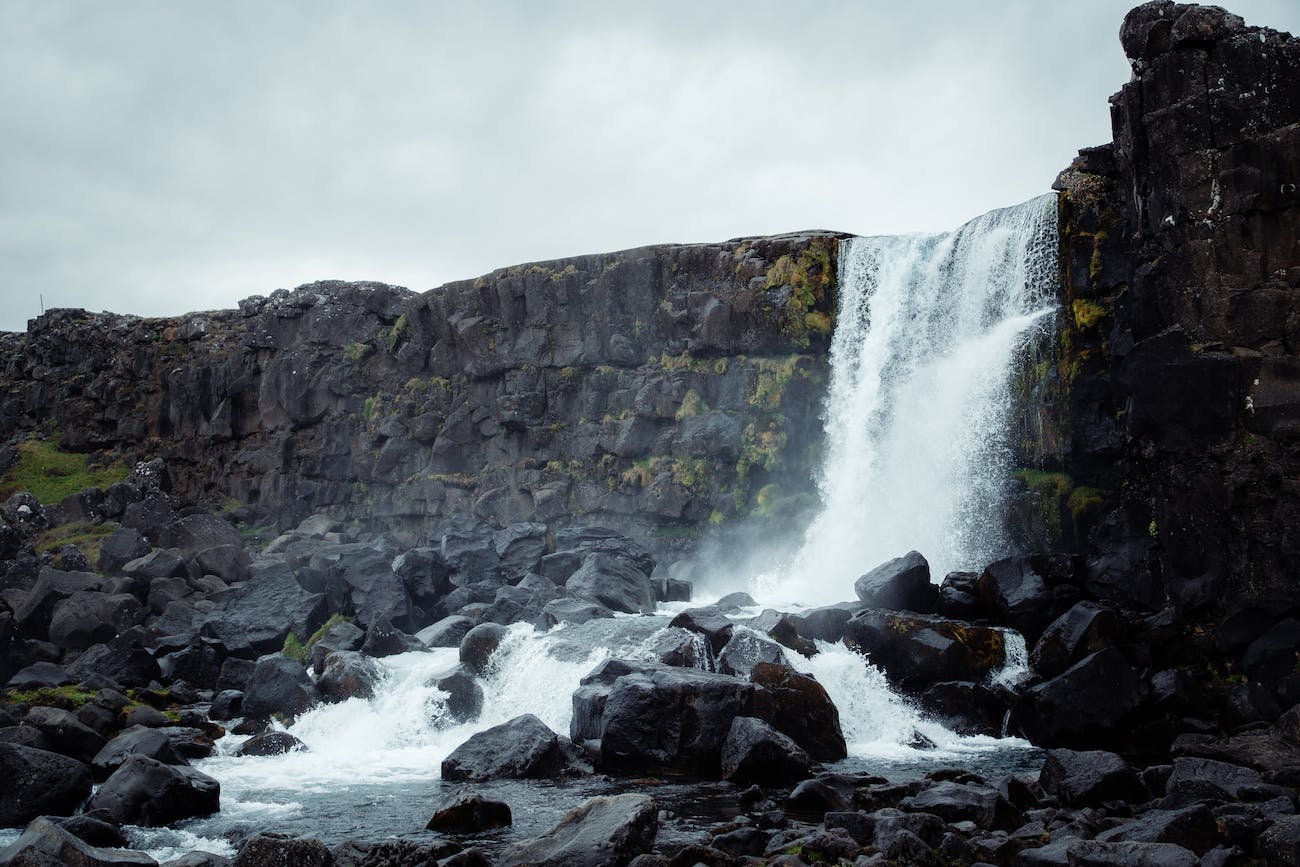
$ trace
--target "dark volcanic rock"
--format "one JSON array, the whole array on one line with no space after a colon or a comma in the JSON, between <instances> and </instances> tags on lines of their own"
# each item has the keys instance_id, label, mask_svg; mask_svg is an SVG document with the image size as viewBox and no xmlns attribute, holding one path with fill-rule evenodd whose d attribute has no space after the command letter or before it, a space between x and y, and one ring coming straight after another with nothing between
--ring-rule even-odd
<instances>
[{"instance_id":1,"label":"dark volcanic rock","mask_svg":"<svg viewBox=\"0 0 1300 867\"><path fill-rule=\"evenodd\" d=\"M937 600L938 588L931 583L929 564L919 552L912 551L901 557L890 560L858 578L854 585L855 594L868 607L911 611L919 613L933 613Z\"/></svg>"},{"instance_id":2,"label":"dark volcanic rock","mask_svg":"<svg viewBox=\"0 0 1300 867\"><path fill-rule=\"evenodd\" d=\"M332 867L335 862L330 850L318 840L289 838L271 834L258 834L245 841L233 863L237 867Z\"/></svg>"},{"instance_id":3,"label":"dark volcanic rock","mask_svg":"<svg viewBox=\"0 0 1300 867\"><path fill-rule=\"evenodd\" d=\"M1030 663L1032 669L1044 677L1055 677L1087 655L1120 643L1125 633L1125 624L1115 611L1092 602L1078 603L1047 626L1031 652Z\"/></svg>"},{"instance_id":4,"label":"dark volcanic rock","mask_svg":"<svg viewBox=\"0 0 1300 867\"><path fill-rule=\"evenodd\" d=\"M587 556L582 565L565 583L565 591L570 595L595 601L615 611L634 613L652 613L655 606L653 587L647 574L624 558L613 554L596 552Z\"/></svg>"},{"instance_id":5,"label":"dark volcanic rock","mask_svg":"<svg viewBox=\"0 0 1300 867\"><path fill-rule=\"evenodd\" d=\"M1066 749L1056 749L1048 752L1039 780L1045 792L1060 798L1065 804L1076 807L1095 806L1107 801L1144 801L1147 793L1136 771L1121 757L1113 753L1102 751L1077 751Z\"/></svg>"},{"instance_id":6,"label":"dark volcanic rock","mask_svg":"<svg viewBox=\"0 0 1300 867\"><path fill-rule=\"evenodd\" d=\"M145 853L127 849L97 847L86 842L48 817L41 817L30 823L16 842L0 852L0 863L17 867L97 867L156 867L157 862Z\"/></svg>"},{"instance_id":7,"label":"dark volcanic rock","mask_svg":"<svg viewBox=\"0 0 1300 867\"><path fill-rule=\"evenodd\" d=\"M658 829L658 810L654 800L644 794L628 794L592 798L567 813L556 826L537 838L513 845L504 850L500 860L502 864L535 867L602 867L608 865L623 867L638 855L651 851Z\"/></svg>"},{"instance_id":8,"label":"dark volcanic rock","mask_svg":"<svg viewBox=\"0 0 1300 867\"><path fill-rule=\"evenodd\" d=\"M1088 747L1115 744L1117 735L1128 730L1131 714L1139 708L1145 697L1144 684L1119 650L1110 648L1088 656L1057 677L1030 688L1022 698L1016 718L1032 741L1047 746Z\"/></svg>"},{"instance_id":9,"label":"dark volcanic rock","mask_svg":"<svg viewBox=\"0 0 1300 867\"><path fill-rule=\"evenodd\" d=\"M106 778L126 761L130 755L143 755L166 764L188 764L185 760L176 752L167 733L155 728L137 726L126 730L110 741L92 758L91 764L98 776L102 779Z\"/></svg>"},{"instance_id":10,"label":"dark volcanic rock","mask_svg":"<svg viewBox=\"0 0 1300 867\"><path fill-rule=\"evenodd\" d=\"M1002 633L987 627L925 615L867 609L854 615L845 626L844 644L883 670L892 682L908 687L918 687L942 681L973 681L982 679L1005 664L1005 641Z\"/></svg>"},{"instance_id":11,"label":"dark volcanic rock","mask_svg":"<svg viewBox=\"0 0 1300 867\"><path fill-rule=\"evenodd\" d=\"M720 653L730 639L734 629L734 625L721 610L713 605L701 608L689 609L676 615L669 626L681 628L703 635L708 641L714 655Z\"/></svg>"},{"instance_id":12,"label":"dark volcanic rock","mask_svg":"<svg viewBox=\"0 0 1300 867\"><path fill-rule=\"evenodd\" d=\"M302 741L287 732L277 731L269 731L251 737L241 745L235 753L240 756L251 756L260 757L281 755L292 751L306 749Z\"/></svg>"},{"instance_id":13,"label":"dark volcanic rock","mask_svg":"<svg viewBox=\"0 0 1300 867\"><path fill-rule=\"evenodd\" d=\"M452 834L470 833L512 825L512 812L507 803L483 798L480 794L458 792L436 808L425 828L429 830Z\"/></svg>"},{"instance_id":14,"label":"dark volcanic rock","mask_svg":"<svg viewBox=\"0 0 1300 867\"><path fill-rule=\"evenodd\" d=\"M93 779L89 768L83 763L62 755L13 743L0 742L0 777L6 781L0 792L0 827L18 827L43 814L70 815L91 793Z\"/></svg>"},{"instance_id":15,"label":"dark volcanic rock","mask_svg":"<svg viewBox=\"0 0 1300 867\"><path fill-rule=\"evenodd\" d=\"M836 761L848 755L841 728L839 713L825 688L812 676L800 673L787 666L761 662L754 665L749 680L759 688L753 695L750 702L751 715L759 717L790 737L814 758L820 761Z\"/></svg>"},{"instance_id":16,"label":"dark volcanic rock","mask_svg":"<svg viewBox=\"0 0 1300 867\"><path fill-rule=\"evenodd\" d=\"M208 815L219 810L220 787L217 781L191 768L167 765L142 755L130 755L95 793L87 804L86 810L115 823L154 826L167 825L185 818Z\"/></svg>"},{"instance_id":17,"label":"dark volcanic rock","mask_svg":"<svg viewBox=\"0 0 1300 867\"><path fill-rule=\"evenodd\" d=\"M425 650L426 646L414 636L402 631L386 618L382 616L376 616L369 626L360 652L372 657L384 657L408 652Z\"/></svg>"},{"instance_id":18,"label":"dark volcanic rock","mask_svg":"<svg viewBox=\"0 0 1300 867\"><path fill-rule=\"evenodd\" d=\"M571 747L534 715L526 714L474 735L444 759L441 767L442 779L450 781L480 781L507 778L546 779L580 771Z\"/></svg>"},{"instance_id":19,"label":"dark volcanic rock","mask_svg":"<svg viewBox=\"0 0 1300 867\"><path fill-rule=\"evenodd\" d=\"M721 755L721 778L737 783L782 784L794 783L807 777L813 760L792 740L762 721L751 717L736 717L724 742Z\"/></svg>"},{"instance_id":20,"label":"dark volcanic rock","mask_svg":"<svg viewBox=\"0 0 1300 867\"><path fill-rule=\"evenodd\" d=\"M202 617L198 625L204 635L221 640L231 655L252 658L279 650L289 632L308 637L325 621L327 613L323 594L307 592L297 581L291 569L284 564L271 560L260 560L253 565L251 578L247 583L216 594L212 597L213 609Z\"/></svg>"},{"instance_id":21,"label":"dark volcanic rock","mask_svg":"<svg viewBox=\"0 0 1300 867\"><path fill-rule=\"evenodd\" d=\"M507 633L506 627L492 623L485 623L470 629L461 641L459 648L459 659L474 674L484 674L487 670L492 656Z\"/></svg>"},{"instance_id":22,"label":"dark volcanic rock","mask_svg":"<svg viewBox=\"0 0 1300 867\"><path fill-rule=\"evenodd\" d=\"M245 715L255 717L267 717L279 715L290 721L302 714L320 700L320 695L301 662L276 654L272 654L258 659L242 700L242 710Z\"/></svg>"},{"instance_id":23,"label":"dark volcanic rock","mask_svg":"<svg viewBox=\"0 0 1300 867\"><path fill-rule=\"evenodd\" d=\"M367 699L373 697L375 686L380 676L379 667L367 656L357 651L336 651L327 656L316 682L316 689L325 702L340 702L352 698Z\"/></svg>"}]
</instances>

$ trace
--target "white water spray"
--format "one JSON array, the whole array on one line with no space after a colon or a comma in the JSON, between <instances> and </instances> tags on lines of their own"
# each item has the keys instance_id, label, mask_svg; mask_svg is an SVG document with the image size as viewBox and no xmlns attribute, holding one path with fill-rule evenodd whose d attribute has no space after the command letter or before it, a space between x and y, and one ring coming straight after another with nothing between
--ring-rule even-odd
<instances>
[{"instance_id":1,"label":"white water spray","mask_svg":"<svg viewBox=\"0 0 1300 867\"><path fill-rule=\"evenodd\" d=\"M808 530L802 548L781 575L767 575L756 583L759 596L769 602L823 603L851 598L853 579L884 561L916 549L928 558L935 581L952 570L978 568L1006 552L1002 526L1003 495L1008 473L1006 439L1013 361L1035 325L1054 309L1056 264L1055 195L1046 195L1019 206L991 212L946 235L855 238L840 243L840 310L830 352L831 380L825 408L826 456L819 481L824 509Z\"/></svg>"}]
</instances>

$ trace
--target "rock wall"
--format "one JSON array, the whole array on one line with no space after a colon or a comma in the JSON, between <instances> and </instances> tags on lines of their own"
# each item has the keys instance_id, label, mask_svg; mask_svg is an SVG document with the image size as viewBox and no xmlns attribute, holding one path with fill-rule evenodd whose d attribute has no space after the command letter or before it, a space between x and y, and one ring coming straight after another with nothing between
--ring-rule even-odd
<instances>
[{"instance_id":1,"label":"rock wall","mask_svg":"<svg viewBox=\"0 0 1300 867\"><path fill-rule=\"evenodd\" d=\"M212 505L249 503L282 528L320 510L418 543L451 518L470 515L498 525L527 520L605 524L668 544L741 517L788 518L810 500L821 427L818 419L835 298L837 234L806 233L705 245L654 247L519 266L419 294L385 284L325 282L244 300L237 309L160 320L56 309L33 321L25 334L0 334L0 440L56 428L71 450L121 452L129 460L164 457L178 495Z\"/></svg>"},{"instance_id":2,"label":"rock wall","mask_svg":"<svg viewBox=\"0 0 1300 867\"><path fill-rule=\"evenodd\" d=\"M1120 41L1133 66L1133 78L1111 100L1114 143L1085 150L1058 179L1063 302L1055 343L1041 346L1022 385L1028 407L1021 455L1044 517L1031 532L1049 544L1089 554L1089 578L1118 601L1154 611L1168 604L1193 622L1211 622L1245 599L1280 596L1277 620L1297 603L1300 551L1300 209L1300 39L1245 23L1218 7L1186 6L1163 0L1134 8L1123 24Z\"/></svg>"}]
</instances>

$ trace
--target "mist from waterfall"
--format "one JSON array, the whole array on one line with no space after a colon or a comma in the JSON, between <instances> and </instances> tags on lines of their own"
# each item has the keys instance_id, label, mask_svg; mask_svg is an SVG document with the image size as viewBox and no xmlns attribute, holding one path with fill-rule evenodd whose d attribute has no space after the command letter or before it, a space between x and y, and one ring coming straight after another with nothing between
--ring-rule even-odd
<instances>
[{"instance_id":1,"label":"mist from waterfall","mask_svg":"<svg viewBox=\"0 0 1300 867\"><path fill-rule=\"evenodd\" d=\"M917 549L928 559L936 582L949 571L979 568L1008 551L1003 529L1004 501L1010 468L1007 436L1014 362L1037 325L1045 324L1056 305L1056 197L1050 193L1015 207L989 212L949 234L851 238L840 243L839 314L830 350L831 378L824 409L825 453L819 484L823 506L788 565L755 581L760 597L769 602L823 603L853 598L852 581L879 563Z\"/></svg>"}]
</instances>

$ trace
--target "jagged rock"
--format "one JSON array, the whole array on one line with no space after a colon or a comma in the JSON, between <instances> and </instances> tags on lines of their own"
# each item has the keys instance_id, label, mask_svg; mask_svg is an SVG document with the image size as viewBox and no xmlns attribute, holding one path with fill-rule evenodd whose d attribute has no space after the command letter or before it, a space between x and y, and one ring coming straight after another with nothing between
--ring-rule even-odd
<instances>
[{"instance_id":1,"label":"jagged rock","mask_svg":"<svg viewBox=\"0 0 1300 867\"><path fill-rule=\"evenodd\" d=\"M466 633L476 625L471 618L455 615L450 615L426 627L415 635L426 647L459 647Z\"/></svg>"},{"instance_id":2,"label":"jagged rock","mask_svg":"<svg viewBox=\"0 0 1300 867\"><path fill-rule=\"evenodd\" d=\"M6 686L11 689L26 690L63 686L77 681L64 668L51 662L39 661L21 669L8 679Z\"/></svg>"},{"instance_id":3,"label":"jagged rock","mask_svg":"<svg viewBox=\"0 0 1300 867\"><path fill-rule=\"evenodd\" d=\"M1206 805L1197 805L1179 810L1150 810L1143 813L1132 821L1101 831L1095 838L1102 842L1116 842L1171 843L1192 851L1198 855L1203 855L1222 841L1215 825L1215 817Z\"/></svg>"},{"instance_id":4,"label":"jagged rock","mask_svg":"<svg viewBox=\"0 0 1300 867\"><path fill-rule=\"evenodd\" d=\"M291 838L279 835L260 833L245 841L233 863L237 867L309 867L334 867L334 859L329 849L317 839Z\"/></svg>"},{"instance_id":5,"label":"jagged rock","mask_svg":"<svg viewBox=\"0 0 1300 867\"><path fill-rule=\"evenodd\" d=\"M976 584L983 607L997 615L1000 622L1017 629L1031 643L1036 641L1044 629L1058 614L1056 599L1043 577L1038 572L1032 557L1015 557L997 561L989 565L980 576Z\"/></svg>"},{"instance_id":6,"label":"jagged rock","mask_svg":"<svg viewBox=\"0 0 1300 867\"><path fill-rule=\"evenodd\" d=\"M1117 754L1100 750L1082 751L1056 749L1048 752L1039 780L1045 792L1060 798L1065 804L1076 807L1096 806L1108 801L1125 800L1139 802L1145 800L1147 793L1135 769Z\"/></svg>"},{"instance_id":7,"label":"jagged rock","mask_svg":"<svg viewBox=\"0 0 1300 867\"><path fill-rule=\"evenodd\" d=\"M43 814L70 815L90 795L94 781L89 768L81 762L60 754L15 743L0 741L0 777L7 782L0 790L0 827L18 827Z\"/></svg>"},{"instance_id":8,"label":"jagged rock","mask_svg":"<svg viewBox=\"0 0 1300 867\"><path fill-rule=\"evenodd\" d=\"M1005 664L1005 639L1001 632L987 627L925 615L867 609L854 614L845 627L844 644L884 671L891 681L907 687L919 687L943 681L979 681Z\"/></svg>"},{"instance_id":9,"label":"jagged rock","mask_svg":"<svg viewBox=\"0 0 1300 867\"><path fill-rule=\"evenodd\" d=\"M601 864L622 867L638 855L651 851L658 829L658 810L654 800L644 794L627 794L591 798L570 811L551 829L541 836L506 847L499 860L504 865L528 865L532 867L596 867Z\"/></svg>"},{"instance_id":10,"label":"jagged rock","mask_svg":"<svg viewBox=\"0 0 1300 867\"><path fill-rule=\"evenodd\" d=\"M960 734L1000 736L1005 719L1015 697L1010 691L980 682L960 681L948 681L934 684L916 696L919 704L928 716L940 722L947 728Z\"/></svg>"},{"instance_id":11,"label":"jagged rock","mask_svg":"<svg viewBox=\"0 0 1300 867\"><path fill-rule=\"evenodd\" d=\"M1271 862L1291 866L1300 864L1300 816L1285 816L1277 819L1259 838L1258 848L1260 855Z\"/></svg>"},{"instance_id":12,"label":"jagged rock","mask_svg":"<svg viewBox=\"0 0 1300 867\"><path fill-rule=\"evenodd\" d=\"M425 645L414 636L406 633L396 627L384 616L377 616L370 623L361 652L369 656L379 658L409 652L426 650Z\"/></svg>"},{"instance_id":13,"label":"jagged rock","mask_svg":"<svg viewBox=\"0 0 1300 867\"><path fill-rule=\"evenodd\" d=\"M288 720L292 720L309 709L320 700L320 695L300 662L277 654L272 654L258 659L242 699L242 711L246 716L267 717L278 715Z\"/></svg>"},{"instance_id":14,"label":"jagged rock","mask_svg":"<svg viewBox=\"0 0 1300 867\"><path fill-rule=\"evenodd\" d=\"M749 680L759 688L753 695L750 704L752 715L762 719L790 737L814 758L820 761L836 761L847 756L846 744L842 733L839 714L826 689L811 676L800 673L787 666L758 662L751 671Z\"/></svg>"},{"instance_id":15,"label":"jagged rock","mask_svg":"<svg viewBox=\"0 0 1300 867\"><path fill-rule=\"evenodd\" d=\"M512 825L512 814L509 805L503 802L486 799L476 793L457 792L437 806L425 829L443 833L456 834L471 833Z\"/></svg>"},{"instance_id":16,"label":"jagged rock","mask_svg":"<svg viewBox=\"0 0 1300 867\"><path fill-rule=\"evenodd\" d=\"M65 865L69 867L156 867L157 862L145 853L127 849L103 848L90 845L47 817L40 817L31 822L15 842L0 852L0 865L22 867L29 865Z\"/></svg>"},{"instance_id":17,"label":"jagged rock","mask_svg":"<svg viewBox=\"0 0 1300 867\"><path fill-rule=\"evenodd\" d=\"M644 642L643 649L656 660L666 665L690 668L712 669L713 665L712 656L707 645L702 636L677 627L668 627L657 632Z\"/></svg>"},{"instance_id":18,"label":"jagged rock","mask_svg":"<svg viewBox=\"0 0 1300 867\"><path fill-rule=\"evenodd\" d=\"M207 575L214 575L229 583L248 580L251 575L251 557L242 545L226 543L200 549L192 558L200 573Z\"/></svg>"},{"instance_id":19,"label":"jagged rock","mask_svg":"<svg viewBox=\"0 0 1300 867\"><path fill-rule=\"evenodd\" d=\"M591 600L564 597L547 602L543 607L536 624L539 629L548 630L561 623L577 625L596 619L614 617L613 612L603 604Z\"/></svg>"},{"instance_id":20,"label":"jagged rock","mask_svg":"<svg viewBox=\"0 0 1300 867\"><path fill-rule=\"evenodd\" d=\"M239 690L224 690L214 695L209 711L209 717L214 720L231 720L241 715L243 692Z\"/></svg>"},{"instance_id":21,"label":"jagged rock","mask_svg":"<svg viewBox=\"0 0 1300 867\"><path fill-rule=\"evenodd\" d=\"M158 657L158 666L163 678L169 681L180 680L196 688L205 689L214 688L220 676L221 669L225 659L225 647L220 642L195 635L184 648Z\"/></svg>"},{"instance_id":22,"label":"jagged rock","mask_svg":"<svg viewBox=\"0 0 1300 867\"><path fill-rule=\"evenodd\" d=\"M163 763L179 765L188 763L175 750L168 735L157 728L135 726L124 731L110 741L92 758L90 763L99 779L105 779L121 766L130 755L143 755Z\"/></svg>"},{"instance_id":23,"label":"jagged rock","mask_svg":"<svg viewBox=\"0 0 1300 867\"><path fill-rule=\"evenodd\" d=\"M722 747L735 716L745 715L756 686L727 676L690 669L663 667L623 675L613 682L605 699L599 727L601 766L608 771L627 774L682 774L711 778L719 777Z\"/></svg>"},{"instance_id":24,"label":"jagged rock","mask_svg":"<svg viewBox=\"0 0 1300 867\"><path fill-rule=\"evenodd\" d=\"M106 678L124 688L143 687L160 678L162 674L158 662L142 645L138 637L125 632L107 644L96 644L86 650L69 666L68 671L74 677L82 680L94 677Z\"/></svg>"},{"instance_id":25,"label":"jagged rock","mask_svg":"<svg viewBox=\"0 0 1300 867\"><path fill-rule=\"evenodd\" d=\"M611 553L595 552L588 555L579 569L567 579L564 586L568 594L597 602L614 611L634 613L652 613L655 606L653 587L647 574L624 558Z\"/></svg>"},{"instance_id":26,"label":"jagged rock","mask_svg":"<svg viewBox=\"0 0 1300 867\"><path fill-rule=\"evenodd\" d=\"M762 637L750 629L736 629L717 656L718 670L723 673L741 677L748 677L756 664L762 662L784 666L789 664L781 645Z\"/></svg>"},{"instance_id":27,"label":"jagged rock","mask_svg":"<svg viewBox=\"0 0 1300 867\"><path fill-rule=\"evenodd\" d=\"M399 867L435 864L444 867L449 857L456 857L458 853L479 850L463 850L460 844L450 840L435 840L424 843L408 840L367 841L350 840L336 846L331 851L334 867ZM472 867L491 867L490 863L472 865Z\"/></svg>"},{"instance_id":28,"label":"jagged rock","mask_svg":"<svg viewBox=\"0 0 1300 867\"><path fill-rule=\"evenodd\" d=\"M1030 654L1030 665L1035 672L1046 678L1057 676L1089 654L1120 643L1125 631L1125 622L1115 611L1092 602L1084 601L1077 604L1046 626Z\"/></svg>"},{"instance_id":29,"label":"jagged rock","mask_svg":"<svg viewBox=\"0 0 1300 867\"><path fill-rule=\"evenodd\" d=\"M352 622L341 621L332 625L311 644L310 655L311 666L318 672L323 671L327 657L335 651L354 651L360 649L366 638L366 633Z\"/></svg>"},{"instance_id":30,"label":"jagged rock","mask_svg":"<svg viewBox=\"0 0 1300 867\"><path fill-rule=\"evenodd\" d=\"M651 663L644 663L614 658L603 661L581 679L579 686L572 695L573 713L570 724L570 738L575 744L599 739L604 709L611 688L618 679L629 673L652 671L655 666Z\"/></svg>"},{"instance_id":31,"label":"jagged rock","mask_svg":"<svg viewBox=\"0 0 1300 867\"><path fill-rule=\"evenodd\" d=\"M236 755L259 757L273 756L306 749L306 745L295 736L283 731L268 731L253 736L243 743L236 751Z\"/></svg>"},{"instance_id":32,"label":"jagged rock","mask_svg":"<svg viewBox=\"0 0 1300 867\"><path fill-rule=\"evenodd\" d=\"M155 580L175 577L184 578L188 577L189 571L184 559L176 551L164 548L148 551L145 555L124 564L121 568L123 575L132 579L141 588L147 587Z\"/></svg>"},{"instance_id":33,"label":"jagged rock","mask_svg":"<svg viewBox=\"0 0 1300 867\"><path fill-rule=\"evenodd\" d=\"M131 594L108 594L100 592L84 591L74 593L54 606L49 628L49 640L58 647L75 650L84 649L96 643L106 643L123 631L143 621L144 611L139 601Z\"/></svg>"},{"instance_id":34,"label":"jagged rock","mask_svg":"<svg viewBox=\"0 0 1300 867\"><path fill-rule=\"evenodd\" d=\"M1264 781L1259 772L1252 769L1209 759L1184 757L1174 759L1172 773L1166 785L1166 799L1176 794L1182 787L1194 784L1207 784L1221 791L1231 798L1240 798L1243 788L1260 785Z\"/></svg>"},{"instance_id":35,"label":"jagged rock","mask_svg":"<svg viewBox=\"0 0 1300 867\"><path fill-rule=\"evenodd\" d=\"M211 597L213 608L201 616L197 625L203 635L220 640L231 655L252 658L280 650L289 631L301 636L311 636L327 618L323 594L306 592L285 564L270 560L259 560L253 564L251 579L247 583L218 593Z\"/></svg>"},{"instance_id":36,"label":"jagged rock","mask_svg":"<svg viewBox=\"0 0 1300 867\"><path fill-rule=\"evenodd\" d=\"M149 544L137 530L125 527L118 527L102 542L97 563L99 573L107 575L123 574L122 569L127 563L146 556L150 551Z\"/></svg>"},{"instance_id":37,"label":"jagged rock","mask_svg":"<svg viewBox=\"0 0 1300 867\"><path fill-rule=\"evenodd\" d=\"M216 780L191 768L168 765L139 754L128 757L118 769L99 787L86 805L86 810L115 823L151 826L162 826L187 818L208 815L219 810L220 786Z\"/></svg>"},{"instance_id":38,"label":"jagged rock","mask_svg":"<svg viewBox=\"0 0 1300 867\"><path fill-rule=\"evenodd\" d=\"M1024 816L995 789L989 786L948 781L934 783L916 794L903 799L899 804L900 809L931 813L949 822L970 821L980 828L991 829L1012 830L1024 824Z\"/></svg>"},{"instance_id":39,"label":"jagged rock","mask_svg":"<svg viewBox=\"0 0 1300 867\"><path fill-rule=\"evenodd\" d=\"M507 633L506 628L498 624L486 623L474 627L466 633L460 644L459 651L459 659L472 673L481 674L486 672L491 658Z\"/></svg>"},{"instance_id":40,"label":"jagged rock","mask_svg":"<svg viewBox=\"0 0 1300 867\"><path fill-rule=\"evenodd\" d=\"M89 762L105 745L105 741L98 733L81 723L72 712L60 708L41 706L30 708L22 724L35 728L41 732L54 750L84 762Z\"/></svg>"},{"instance_id":41,"label":"jagged rock","mask_svg":"<svg viewBox=\"0 0 1300 867\"><path fill-rule=\"evenodd\" d=\"M716 606L708 606L701 608L689 609L676 615L669 626L682 628L703 635L708 641L712 652L716 655L722 651L734 631L734 624Z\"/></svg>"},{"instance_id":42,"label":"jagged rock","mask_svg":"<svg viewBox=\"0 0 1300 867\"><path fill-rule=\"evenodd\" d=\"M334 651L327 656L315 684L322 700L329 702L340 702L352 698L368 699L373 697L380 674L379 669L368 655L355 651Z\"/></svg>"},{"instance_id":43,"label":"jagged rock","mask_svg":"<svg viewBox=\"0 0 1300 867\"><path fill-rule=\"evenodd\" d=\"M480 781L507 778L545 779L573 773L581 770L571 746L534 715L525 714L476 734L458 747L441 763L442 779L449 781Z\"/></svg>"},{"instance_id":44,"label":"jagged rock","mask_svg":"<svg viewBox=\"0 0 1300 867\"><path fill-rule=\"evenodd\" d=\"M856 580L854 586L855 593L862 602L869 607L911 611L919 613L933 613L937 601L938 589L931 583L929 564L919 552L912 551L901 557L888 561L873 569Z\"/></svg>"},{"instance_id":45,"label":"jagged rock","mask_svg":"<svg viewBox=\"0 0 1300 867\"><path fill-rule=\"evenodd\" d=\"M46 566L40 570L37 580L23 601L13 610L14 624L19 636L41 640L48 640L50 620L58 603L78 592L93 592L102 590L105 585L104 579L87 573L63 572Z\"/></svg>"},{"instance_id":46,"label":"jagged rock","mask_svg":"<svg viewBox=\"0 0 1300 867\"><path fill-rule=\"evenodd\" d=\"M811 758L791 739L762 721L751 717L738 716L733 721L723 746L721 756L721 778L737 783L783 784L794 783L807 777L812 763Z\"/></svg>"},{"instance_id":47,"label":"jagged rock","mask_svg":"<svg viewBox=\"0 0 1300 867\"><path fill-rule=\"evenodd\" d=\"M505 575L522 575L534 569L547 551L548 528L545 524L536 522L515 523L493 535L493 544L500 561L501 567Z\"/></svg>"},{"instance_id":48,"label":"jagged rock","mask_svg":"<svg viewBox=\"0 0 1300 867\"><path fill-rule=\"evenodd\" d=\"M1201 863L1196 854L1180 846L1167 843L1123 842L1104 842L1096 840L1079 840L1071 843L1067 849L1070 867L1127 867L1131 865L1151 865L1155 867L1195 867Z\"/></svg>"}]
</instances>

